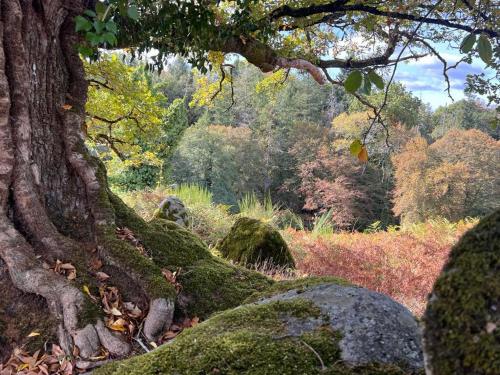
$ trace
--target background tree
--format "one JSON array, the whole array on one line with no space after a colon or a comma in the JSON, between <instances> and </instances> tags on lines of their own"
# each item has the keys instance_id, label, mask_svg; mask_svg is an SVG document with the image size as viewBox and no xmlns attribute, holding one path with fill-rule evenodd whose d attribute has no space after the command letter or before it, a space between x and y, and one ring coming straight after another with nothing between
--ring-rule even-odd
<instances>
[{"instance_id":1,"label":"background tree","mask_svg":"<svg viewBox=\"0 0 500 375\"><path fill-rule=\"evenodd\" d=\"M476 129L480 130L498 140L500 136L500 129L497 125L498 121L497 112L493 109L485 107L484 103L477 99L471 98L467 98L453 103L449 105L438 107L432 116L433 129L432 136L435 139L442 137L448 131L452 129L462 129L460 130Z\"/></svg>"},{"instance_id":2,"label":"background tree","mask_svg":"<svg viewBox=\"0 0 500 375\"><path fill-rule=\"evenodd\" d=\"M317 213L324 213L331 210L333 222L338 229L361 229L378 220L386 224L392 222L388 208L387 191L384 187L380 173L375 168L366 165L348 155L333 151L327 147L323 147L315 154L314 160L299 165L300 177L301 181L299 191L304 197L305 202L304 209Z\"/></svg>"},{"instance_id":3,"label":"background tree","mask_svg":"<svg viewBox=\"0 0 500 375\"><path fill-rule=\"evenodd\" d=\"M166 115L166 97L152 89L150 81L145 77L143 66L134 67L128 66L116 55L103 56L99 62L91 63L85 63L85 70L90 86L86 105L87 119L85 124L88 138L87 145L104 161L111 176L119 175L131 168L136 169L142 165L156 168L162 163L158 156L159 147L144 147L153 139L157 139L162 131L161 126Z\"/></svg>"},{"instance_id":4,"label":"background tree","mask_svg":"<svg viewBox=\"0 0 500 375\"><path fill-rule=\"evenodd\" d=\"M499 208L499 188L500 180L497 174L493 173L500 160L500 144L489 136L477 130L454 130L449 132L443 137L430 145L421 137L415 138L409 142L401 153L394 156L393 161L395 168L395 181L394 212L407 222L418 222L430 218L440 216L452 220L456 220L469 216L480 216Z\"/></svg>"},{"instance_id":5,"label":"background tree","mask_svg":"<svg viewBox=\"0 0 500 375\"><path fill-rule=\"evenodd\" d=\"M241 127L237 128L225 126L207 126L197 125L188 129L179 144L172 158L173 166L172 179L178 183L184 183L197 184L208 188L212 193L215 202L236 206L238 201L247 193L254 192L262 193L264 189L265 171L262 166L264 160L261 156L263 151L258 141L254 138L250 129Z\"/></svg>"}]
</instances>

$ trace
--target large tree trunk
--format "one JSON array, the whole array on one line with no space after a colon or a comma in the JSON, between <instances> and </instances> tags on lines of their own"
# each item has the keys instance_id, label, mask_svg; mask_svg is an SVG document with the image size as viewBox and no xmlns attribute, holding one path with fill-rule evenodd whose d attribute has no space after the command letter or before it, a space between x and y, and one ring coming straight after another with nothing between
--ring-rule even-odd
<instances>
[{"instance_id":1,"label":"large tree trunk","mask_svg":"<svg viewBox=\"0 0 500 375\"><path fill-rule=\"evenodd\" d=\"M135 301L150 311L144 322L144 333L152 340L171 322L173 314L173 297L172 288L153 267L151 272L159 275L145 277L138 266L148 260L122 261L123 249L116 251L115 216L110 200L104 173L85 148L82 130L87 89L83 68L75 47L79 39L74 30L74 16L83 12L86 2L82 0L0 0L0 292L0 324L4 314L15 320L34 312L41 321L47 311L55 321L57 338L62 348L68 353L72 353L76 344L82 358L93 356L103 346L114 356L123 356L129 352L130 346L122 337L108 330L99 318L85 321L89 301L82 289L83 285L93 285L93 274L88 272L89 264L97 258L110 268L109 272L123 273L122 286L135 290ZM77 268L78 279L71 281L43 267L43 263L53 264L57 259L74 264ZM28 293L39 297L24 298ZM10 338L15 335L9 328Z\"/></svg>"},{"instance_id":2,"label":"large tree trunk","mask_svg":"<svg viewBox=\"0 0 500 375\"><path fill-rule=\"evenodd\" d=\"M84 122L87 87L83 67L75 47L80 42L73 23L74 16L82 13L90 0L0 0L0 363L14 346L22 345L32 329L42 334L38 349L48 340L58 343L66 353L82 359L91 358L104 349L114 358L129 355L133 341L129 335L113 332L106 327L105 313L99 303L87 295L89 290L98 295L98 287L104 287L96 268L110 276L105 285L116 287L121 293L124 300L137 304L142 312L139 332L149 341L157 340L170 326L174 319L197 316L203 319L213 312L237 306L249 295L270 285L271 281L258 273L234 266L212 256L204 243L186 230L157 218L147 224L108 190L104 166L85 149L82 127ZM76 279L70 280L49 269L58 260L76 266ZM163 276L164 269L183 270L175 283ZM117 227L130 229L135 237L131 239L117 236Z\"/></svg>"}]
</instances>

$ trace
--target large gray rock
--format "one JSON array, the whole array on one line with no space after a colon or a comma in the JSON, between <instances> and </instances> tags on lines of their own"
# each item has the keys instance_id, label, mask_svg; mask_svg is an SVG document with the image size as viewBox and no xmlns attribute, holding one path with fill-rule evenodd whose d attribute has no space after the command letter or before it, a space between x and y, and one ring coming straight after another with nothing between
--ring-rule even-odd
<instances>
[{"instance_id":1,"label":"large gray rock","mask_svg":"<svg viewBox=\"0 0 500 375\"><path fill-rule=\"evenodd\" d=\"M172 221L184 227L188 227L189 223L188 213L184 204L178 197L174 196L167 196L160 204L158 208L155 212L154 217Z\"/></svg>"},{"instance_id":2,"label":"large gray rock","mask_svg":"<svg viewBox=\"0 0 500 375\"><path fill-rule=\"evenodd\" d=\"M404 307L387 296L360 287L331 284L322 284L304 290L292 290L258 301L257 304L264 304L276 301L285 301L299 298L309 300L320 309L325 317L306 321L294 319L287 319L287 325L290 335L298 336L303 332L308 332L321 325L329 324L333 330L341 333L342 337L339 345L342 352L341 357L343 361L352 365L360 365L376 362L386 364L404 364L410 368L415 370L423 368L423 357L421 343L421 334L418 323L410 312Z\"/></svg>"}]
</instances>

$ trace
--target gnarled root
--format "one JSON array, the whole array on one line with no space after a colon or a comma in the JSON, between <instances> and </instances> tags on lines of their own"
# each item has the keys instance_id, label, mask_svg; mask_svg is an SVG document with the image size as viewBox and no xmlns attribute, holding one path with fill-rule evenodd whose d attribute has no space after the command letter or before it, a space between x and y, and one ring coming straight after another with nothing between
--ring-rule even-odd
<instances>
[{"instance_id":1,"label":"gnarled root","mask_svg":"<svg viewBox=\"0 0 500 375\"><path fill-rule=\"evenodd\" d=\"M8 221L5 217L0 217L0 256L7 266L12 281L15 287L27 293L34 293L42 296L47 300L50 311L58 321L58 339L61 347L67 354L73 354L73 344L78 346L82 358L88 358L97 352L100 344L112 354L116 356L126 356L130 351L130 345L121 337L110 332L99 319L94 326L88 325L80 330L78 326L78 315L85 303L85 298L82 292L72 285L64 278L49 270L44 269L37 258L32 248L18 232Z\"/></svg>"}]
</instances>

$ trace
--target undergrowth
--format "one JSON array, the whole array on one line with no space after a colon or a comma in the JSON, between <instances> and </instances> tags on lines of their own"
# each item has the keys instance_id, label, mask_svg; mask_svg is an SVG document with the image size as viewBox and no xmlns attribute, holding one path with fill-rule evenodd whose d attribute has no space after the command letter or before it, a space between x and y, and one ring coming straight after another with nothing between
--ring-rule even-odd
<instances>
[{"instance_id":1,"label":"undergrowth","mask_svg":"<svg viewBox=\"0 0 500 375\"><path fill-rule=\"evenodd\" d=\"M119 194L125 202L132 207L144 218L148 221L161 200L167 195L175 195L181 199L187 207L190 218L190 229L211 246L213 255L220 255L214 247L227 233L236 220L241 216L251 217L273 225L278 228L289 246L296 264L296 269L292 271L275 267L267 263L253 265L254 269L276 280L289 280L309 276L333 276L345 279L350 282L388 295L404 305L419 317L423 313L427 297L453 245L463 233L478 222L474 219L467 219L454 223L438 218L423 223L400 226L390 226L383 230L379 224L375 223L362 232L335 231L331 221L332 212L327 212L316 218L311 230L305 230L301 217L287 210L282 210L268 198L261 201L254 195L247 195L239 203L239 213L232 214L229 206L213 204L211 194L207 189L194 185L181 185L175 188L158 188L154 190Z\"/></svg>"}]
</instances>

